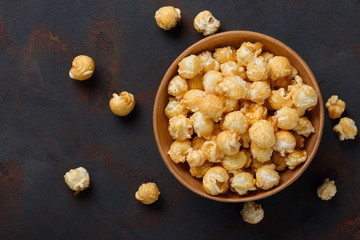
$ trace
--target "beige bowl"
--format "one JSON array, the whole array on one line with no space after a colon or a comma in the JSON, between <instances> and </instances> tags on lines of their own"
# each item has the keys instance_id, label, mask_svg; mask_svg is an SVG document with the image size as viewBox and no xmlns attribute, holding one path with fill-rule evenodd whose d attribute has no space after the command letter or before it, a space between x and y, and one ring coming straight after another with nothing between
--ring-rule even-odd
<instances>
[{"instance_id":1,"label":"beige bowl","mask_svg":"<svg viewBox=\"0 0 360 240\"><path fill-rule=\"evenodd\" d=\"M322 136L324 121L324 109L323 102L320 90L315 78L311 70L301 57L293 50L283 43L273 38L263 34L247 31L230 31L211 36L197 42L188 48L175 59L165 74L158 89L154 105L153 114L153 126L156 142L161 156L164 162L172 174L187 188L197 194L210 199L223 202L246 202L266 198L280 191L295 181L306 169L316 154ZM307 161L299 166L294 170L287 170L280 173L280 182L278 186L267 191L259 190L250 192L246 195L240 196L234 193L229 190L226 194L215 196L208 195L203 189L202 181L191 176L188 164L184 163L176 164L172 161L167 153L173 140L172 140L168 131L168 120L164 112L164 110L168 102L167 86L172 77L177 74L178 62L185 57L192 54L198 54L205 50L214 51L215 48L228 46L232 46L237 49L245 41L255 42L259 41L264 45L262 50L271 52L278 55L287 57L295 68L296 68L306 84L310 85L317 91L319 98L318 104L312 111L307 114L316 129L316 133L307 138L304 147L308 153L308 157Z\"/></svg>"}]
</instances>

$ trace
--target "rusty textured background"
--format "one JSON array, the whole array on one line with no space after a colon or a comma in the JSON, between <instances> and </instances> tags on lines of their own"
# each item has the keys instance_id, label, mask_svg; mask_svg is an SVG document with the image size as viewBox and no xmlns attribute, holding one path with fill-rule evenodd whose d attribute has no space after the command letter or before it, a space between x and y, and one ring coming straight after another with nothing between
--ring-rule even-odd
<instances>
[{"instance_id":1,"label":"rusty textured background","mask_svg":"<svg viewBox=\"0 0 360 240\"><path fill-rule=\"evenodd\" d=\"M203 38L193 30L192 21L197 13L205 9L211 10L222 23L220 31L235 30L251 30L265 33L286 43L301 55L312 69L319 83L325 100L332 94L337 93L347 104L345 115L351 117L360 125L359 105L360 101L360 0L334 1L292 0L192 1L124 1L116 0L4 1L0 3L0 239L253 239L360 239L360 179L359 175L360 163L359 137L355 141L340 142L331 128L337 123L326 116L324 134L318 154L302 177L284 191L260 202L265 210L265 218L260 224L250 225L242 221L240 213L243 204L224 204L201 198L183 187L167 170L158 153L152 131L152 108L157 87L170 64L186 47ZM134 112L126 118L118 118L109 111L108 102L112 92L126 89L135 95L137 102ZM75 197L64 183L63 176L66 171L77 166L85 166L91 174L91 188ZM96 74L86 82L76 82L68 77L72 59L79 54L88 54L96 60ZM153 20L154 12L163 5L173 5L181 9L183 19L175 29L168 32L159 29ZM155 181L161 190L161 199L153 206L145 206L134 200L134 195L139 185L146 181ZM326 176L336 180L339 193L330 201L321 201L316 194L316 188Z\"/></svg>"}]
</instances>

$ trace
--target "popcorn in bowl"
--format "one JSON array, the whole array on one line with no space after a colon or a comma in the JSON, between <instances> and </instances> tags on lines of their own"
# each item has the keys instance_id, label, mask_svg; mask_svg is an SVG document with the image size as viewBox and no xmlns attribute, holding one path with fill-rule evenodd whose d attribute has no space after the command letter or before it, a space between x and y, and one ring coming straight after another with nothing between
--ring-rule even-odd
<instances>
[{"instance_id":1,"label":"popcorn in bowl","mask_svg":"<svg viewBox=\"0 0 360 240\"><path fill-rule=\"evenodd\" d=\"M270 52L262 52L262 42L245 42L240 44L240 48L236 50L233 46L217 47L214 52L204 51L196 55L190 55L179 61L178 75L188 83L182 81L171 95L165 109L166 115L170 118L169 125L171 135L176 142L188 141L183 149L175 150L170 146L169 155L175 164L188 164L191 176L202 179L205 192L213 196L226 193L229 189L238 195L245 196L252 191L265 191L275 188L280 182L280 172L288 169L292 170L307 160L308 155L304 147L306 138L315 133L315 129L307 113L313 109L318 102L318 96L314 88L304 83L297 70L285 56L277 56ZM182 115L180 119L189 119L191 126L187 123L174 126L172 118ZM184 131L185 138L174 138L173 132ZM168 87L172 87L171 81Z\"/></svg>"}]
</instances>

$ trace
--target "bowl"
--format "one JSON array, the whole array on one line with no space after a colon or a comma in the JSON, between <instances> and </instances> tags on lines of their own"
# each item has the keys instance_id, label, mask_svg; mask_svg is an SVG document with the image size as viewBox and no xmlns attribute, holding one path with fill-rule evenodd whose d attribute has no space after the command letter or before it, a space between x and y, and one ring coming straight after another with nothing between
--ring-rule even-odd
<instances>
[{"instance_id":1,"label":"bowl","mask_svg":"<svg viewBox=\"0 0 360 240\"><path fill-rule=\"evenodd\" d=\"M174 177L188 189L197 194L206 198L222 202L247 202L262 199L270 196L278 192L292 184L305 170L309 165L316 153L320 143L323 130L324 120L324 109L323 102L320 90L313 73L303 59L293 50L282 42L264 34L248 31L228 31L205 38L192 45L179 55L171 65L165 74L159 86L155 100L153 111L153 127L156 143L161 156L165 164ZM308 157L306 161L293 170L287 170L280 173L280 181L278 186L266 191L262 190L258 190L250 192L246 195L241 196L236 194L229 190L226 194L214 196L207 194L203 189L202 180L192 177L189 171L189 167L187 163L176 164L172 161L167 153L173 141L168 131L168 120L164 112L164 110L168 102L167 86L172 77L176 75L179 61L185 57L192 54L198 54L203 51L208 50L213 52L215 48L228 46L232 46L237 50L244 41L254 42L259 41L263 44L263 51L269 51L277 55L284 56L288 58L293 66L297 69L304 82L314 88L318 94L319 100L315 108L307 114L316 129L316 133L311 135L306 139L304 149L307 149Z\"/></svg>"}]
</instances>

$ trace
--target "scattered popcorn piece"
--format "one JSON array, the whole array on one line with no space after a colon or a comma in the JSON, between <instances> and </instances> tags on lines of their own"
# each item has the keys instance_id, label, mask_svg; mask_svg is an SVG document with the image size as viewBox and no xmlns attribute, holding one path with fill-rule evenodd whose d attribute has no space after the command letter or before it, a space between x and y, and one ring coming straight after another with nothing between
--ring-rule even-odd
<instances>
[{"instance_id":1,"label":"scattered popcorn piece","mask_svg":"<svg viewBox=\"0 0 360 240\"><path fill-rule=\"evenodd\" d=\"M195 112L190 118L192 124L195 132L199 137L205 137L203 138L208 139L211 137L214 127L214 123L212 119L210 118L205 117L202 113L198 112Z\"/></svg>"},{"instance_id":2,"label":"scattered popcorn piece","mask_svg":"<svg viewBox=\"0 0 360 240\"><path fill-rule=\"evenodd\" d=\"M295 150L295 151L287 155L285 160L287 165L289 169L294 169L299 165L307 160L307 154L306 150L301 150L303 151L297 150Z\"/></svg>"},{"instance_id":3,"label":"scattered popcorn piece","mask_svg":"<svg viewBox=\"0 0 360 240\"><path fill-rule=\"evenodd\" d=\"M215 163L220 163L224 156L224 155L220 150L215 140L211 140L209 141L205 141L201 149L205 155L207 160L210 162Z\"/></svg>"},{"instance_id":4,"label":"scattered popcorn piece","mask_svg":"<svg viewBox=\"0 0 360 240\"><path fill-rule=\"evenodd\" d=\"M190 111L195 112L199 110L198 107L201 97L207 94L204 91L196 89L192 89L185 93L182 100L185 107L190 110Z\"/></svg>"},{"instance_id":5,"label":"scattered popcorn piece","mask_svg":"<svg viewBox=\"0 0 360 240\"><path fill-rule=\"evenodd\" d=\"M251 83L248 84L247 98L248 99L261 105L265 103L263 102L270 96L271 92L270 84L264 81L259 81Z\"/></svg>"},{"instance_id":6,"label":"scattered popcorn piece","mask_svg":"<svg viewBox=\"0 0 360 240\"><path fill-rule=\"evenodd\" d=\"M85 190L85 189L89 188L90 184L90 179L89 174L86 169L82 167L79 167L75 169L72 169L64 175L64 178L66 183L71 190L75 191L74 195L76 195L81 191Z\"/></svg>"},{"instance_id":7,"label":"scattered popcorn piece","mask_svg":"<svg viewBox=\"0 0 360 240\"><path fill-rule=\"evenodd\" d=\"M286 57L282 56L275 56L269 60L270 73L271 77L272 80L276 80L282 77L285 77L291 74L291 67L292 67L290 62Z\"/></svg>"},{"instance_id":8,"label":"scattered popcorn piece","mask_svg":"<svg viewBox=\"0 0 360 240\"><path fill-rule=\"evenodd\" d=\"M110 108L113 113L119 116L125 116L127 115L134 109L135 105L135 99L133 95L132 94L125 91L124 91L119 94L114 93L109 103Z\"/></svg>"},{"instance_id":9,"label":"scattered popcorn piece","mask_svg":"<svg viewBox=\"0 0 360 240\"><path fill-rule=\"evenodd\" d=\"M315 133L315 129L312 124L310 120L306 117L300 117L298 121L296 126L291 130L293 130L299 135L304 135L302 136L308 137L311 133Z\"/></svg>"},{"instance_id":10,"label":"scattered popcorn piece","mask_svg":"<svg viewBox=\"0 0 360 240\"><path fill-rule=\"evenodd\" d=\"M268 64L263 57L259 56L261 57L255 57L250 60L247 65L247 69L246 73L249 80L252 81L257 81L264 80L268 79L270 68Z\"/></svg>"},{"instance_id":11,"label":"scattered popcorn piece","mask_svg":"<svg viewBox=\"0 0 360 240\"><path fill-rule=\"evenodd\" d=\"M276 140L274 132L274 129L271 123L266 120L260 120L256 122L249 128L249 135L252 142L253 143L257 146L261 148L270 148L274 146Z\"/></svg>"},{"instance_id":12,"label":"scattered popcorn piece","mask_svg":"<svg viewBox=\"0 0 360 240\"><path fill-rule=\"evenodd\" d=\"M211 168L205 173L203 180L203 187L206 193L210 194L211 195L216 195L226 193L229 187L229 176L226 170L220 166L216 166Z\"/></svg>"},{"instance_id":13,"label":"scattered popcorn piece","mask_svg":"<svg viewBox=\"0 0 360 240\"><path fill-rule=\"evenodd\" d=\"M297 113L296 109L294 109L286 106L276 111L274 116L277 118L277 126L282 129L286 130L290 130L296 127L298 123L299 117L298 113Z\"/></svg>"},{"instance_id":14,"label":"scattered popcorn piece","mask_svg":"<svg viewBox=\"0 0 360 240\"><path fill-rule=\"evenodd\" d=\"M264 190L268 190L278 185L279 184L280 176L276 171L266 166L263 166L256 171L256 186Z\"/></svg>"},{"instance_id":15,"label":"scattered popcorn piece","mask_svg":"<svg viewBox=\"0 0 360 240\"><path fill-rule=\"evenodd\" d=\"M182 163L184 163L186 159L186 156L192 149L190 140L180 141L177 140L172 143L168 152L169 155L172 161L177 164L181 162Z\"/></svg>"},{"instance_id":16,"label":"scattered popcorn piece","mask_svg":"<svg viewBox=\"0 0 360 240\"><path fill-rule=\"evenodd\" d=\"M259 42L254 43L248 42L244 42L237 51L236 54L236 59L240 66L247 66L250 61L254 58L261 54L263 44Z\"/></svg>"},{"instance_id":17,"label":"scattered popcorn piece","mask_svg":"<svg viewBox=\"0 0 360 240\"><path fill-rule=\"evenodd\" d=\"M229 155L233 155L239 152L240 147L239 138L236 133L232 133L228 130L227 130L220 133L216 136L216 142L219 148L224 154Z\"/></svg>"},{"instance_id":18,"label":"scattered popcorn piece","mask_svg":"<svg viewBox=\"0 0 360 240\"><path fill-rule=\"evenodd\" d=\"M200 98L198 105L199 112L200 112L206 117L211 118L216 122L220 121L222 116L223 110L223 103L220 98L212 94L206 94Z\"/></svg>"},{"instance_id":19,"label":"scattered popcorn piece","mask_svg":"<svg viewBox=\"0 0 360 240\"><path fill-rule=\"evenodd\" d=\"M345 102L340 99L339 99L337 95L332 95L327 101L325 105L328 110L330 119L331 118L334 119L340 118L342 114L345 110L346 106Z\"/></svg>"},{"instance_id":20,"label":"scattered popcorn piece","mask_svg":"<svg viewBox=\"0 0 360 240\"><path fill-rule=\"evenodd\" d=\"M190 55L190 56L183 58L178 64L178 72L181 77L185 78L190 79L194 77L199 73L202 71L203 67L201 61L199 57L195 55Z\"/></svg>"},{"instance_id":21,"label":"scattered popcorn piece","mask_svg":"<svg viewBox=\"0 0 360 240\"><path fill-rule=\"evenodd\" d=\"M205 162L203 165L194 167L190 167L190 169L189 170L192 176L198 178L203 178L205 174L209 169L213 167L213 163L206 161Z\"/></svg>"},{"instance_id":22,"label":"scattered popcorn piece","mask_svg":"<svg viewBox=\"0 0 360 240\"><path fill-rule=\"evenodd\" d=\"M169 119L176 116L181 114L186 115L189 111L190 110L186 109L184 104L183 101L178 101L173 98L169 98L169 101L165 109L165 114L167 117Z\"/></svg>"},{"instance_id":23,"label":"scattered popcorn piece","mask_svg":"<svg viewBox=\"0 0 360 240\"><path fill-rule=\"evenodd\" d=\"M210 11L206 10L201 12L195 17L194 22L194 26L197 31L205 36L208 36L213 34L217 32L217 31L220 26L220 21L219 21L212 15Z\"/></svg>"},{"instance_id":24,"label":"scattered popcorn piece","mask_svg":"<svg viewBox=\"0 0 360 240\"><path fill-rule=\"evenodd\" d=\"M229 61L236 61L236 52L234 48L229 46L228 47L218 48L216 48L214 53L213 56L220 64L222 64Z\"/></svg>"},{"instance_id":25,"label":"scattered popcorn piece","mask_svg":"<svg viewBox=\"0 0 360 240\"><path fill-rule=\"evenodd\" d=\"M156 184L151 182L147 183L144 183L140 186L138 190L135 194L135 198L142 203L146 205L152 204L153 203L158 200L158 198L160 194L160 192Z\"/></svg>"},{"instance_id":26,"label":"scattered popcorn piece","mask_svg":"<svg viewBox=\"0 0 360 240\"><path fill-rule=\"evenodd\" d=\"M248 191L252 191L256 190L255 184L256 182L253 175L251 173L246 172L242 172L235 174L230 180L231 183L230 188L230 189L240 195L244 195L247 194Z\"/></svg>"},{"instance_id":27,"label":"scattered popcorn piece","mask_svg":"<svg viewBox=\"0 0 360 240\"><path fill-rule=\"evenodd\" d=\"M264 212L260 204L257 204L253 202L246 202L244 205L244 207L240 212L244 221L251 224L256 224L260 222L264 217Z\"/></svg>"},{"instance_id":28,"label":"scattered popcorn piece","mask_svg":"<svg viewBox=\"0 0 360 240\"><path fill-rule=\"evenodd\" d=\"M197 56L199 57L203 67L203 72L206 73L212 70L218 71L220 69L220 65L218 61L213 58L212 53L208 51L205 51L201 53Z\"/></svg>"},{"instance_id":29,"label":"scattered popcorn piece","mask_svg":"<svg viewBox=\"0 0 360 240\"><path fill-rule=\"evenodd\" d=\"M165 30L169 30L172 28L174 28L181 19L181 13L180 9L172 7L173 6L164 6L166 7L162 7L156 11L155 15L155 19L157 24L161 29Z\"/></svg>"},{"instance_id":30,"label":"scattered popcorn piece","mask_svg":"<svg viewBox=\"0 0 360 240\"><path fill-rule=\"evenodd\" d=\"M182 98L184 94L188 91L188 84L186 80L180 76L178 75L177 75L169 82L168 89L168 94L173 96L178 99Z\"/></svg>"},{"instance_id":31,"label":"scattered popcorn piece","mask_svg":"<svg viewBox=\"0 0 360 240\"><path fill-rule=\"evenodd\" d=\"M296 140L295 138L291 132L284 130L282 130L275 133L276 141L274 146L273 147L274 150L280 153L280 155L284 157L286 153L291 153L295 150L296 144Z\"/></svg>"},{"instance_id":32,"label":"scattered popcorn piece","mask_svg":"<svg viewBox=\"0 0 360 240\"><path fill-rule=\"evenodd\" d=\"M234 111L225 115L225 116L221 122L220 123L221 128L224 130L229 130L234 133L239 134L243 134L247 132L249 126L248 123L247 119L244 114L239 111Z\"/></svg>"},{"instance_id":33,"label":"scattered popcorn piece","mask_svg":"<svg viewBox=\"0 0 360 240\"><path fill-rule=\"evenodd\" d=\"M325 178L323 184L318 187L317 190L318 197L322 199L323 200L329 200L333 197L334 197L337 191L335 183L335 181L329 181L329 178Z\"/></svg>"},{"instance_id":34,"label":"scattered popcorn piece","mask_svg":"<svg viewBox=\"0 0 360 240\"><path fill-rule=\"evenodd\" d=\"M168 129L171 136L174 140L178 140L180 141L188 139L190 139L192 134L193 134L193 128L190 119L185 116L186 115L181 114L174 117L169 120L169 125Z\"/></svg>"},{"instance_id":35,"label":"scattered popcorn piece","mask_svg":"<svg viewBox=\"0 0 360 240\"><path fill-rule=\"evenodd\" d=\"M95 69L95 65L94 61L91 57L84 55L80 55L76 57L75 57L72 63L72 67L69 72L69 76L73 79L81 81L89 79L92 76Z\"/></svg>"},{"instance_id":36,"label":"scattered popcorn piece","mask_svg":"<svg viewBox=\"0 0 360 240\"><path fill-rule=\"evenodd\" d=\"M357 128L355 124L355 121L350 118L346 117L342 117L344 118L341 118L338 124L334 126L333 131L337 132L340 140L343 141L347 139L355 139L355 137L357 134Z\"/></svg>"}]
</instances>

